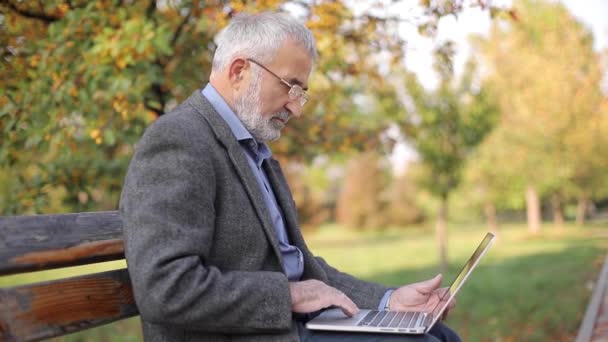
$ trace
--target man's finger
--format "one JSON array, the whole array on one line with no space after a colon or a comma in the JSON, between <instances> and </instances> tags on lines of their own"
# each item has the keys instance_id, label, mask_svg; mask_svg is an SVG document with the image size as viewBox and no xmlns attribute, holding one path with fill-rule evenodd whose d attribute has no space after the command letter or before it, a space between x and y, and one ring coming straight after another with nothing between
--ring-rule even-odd
<instances>
[{"instance_id":1,"label":"man's finger","mask_svg":"<svg viewBox=\"0 0 608 342\"><path fill-rule=\"evenodd\" d=\"M442 288L438 290L437 291L440 297L443 301L447 301L450 297L449 288L445 287L447 288ZM453 297L448 304L448 308L447 309L449 310L454 307L455 307L456 303L456 299L457 298Z\"/></svg>"},{"instance_id":2,"label":"man's finger","mask_svg":"<svg viewBox=\"0 0 608 342\"><path fill-rule=\"evenodd\" d=\"M456 303L456 299L454 298L452 298L448 304L447 308L444 311L442 315L441 320L445 320L447 317L450 311L455 307Z\"/></svg>"},{"instance_id":3,"label":"man's finger","mask_svg":"<svg viewBox=\"0 0 608 342\"><path fill-rule=\"evenodd\" d=\"M345 314L350 317L354 316L355 314L359 312L359 309L355 303L347 296L343 293L338 291L337 300L338 301L334 304L340 307L344 313Z\"/></svg>"},{"instance_id":4,"label":"man's finger","mask_svg":"<svg viewBox=\"0 0 608 342\"><path fill-rule=\"evenodd\" d=\"M440 298L445 299L449 298L449 288L445 287L444 288L440 288L435 290L435 294Z\"/></svg>"},{"instance_id":5,"label":"man's finger","mask_svg":"<svg viewBox=\"0 0 608 342\"><path fill-rule=\"evenodd\" d=\"M448 307L451 309L455 307L456 305L456 299L454 296L450 302Z\"/></svg>"}]
</instances>

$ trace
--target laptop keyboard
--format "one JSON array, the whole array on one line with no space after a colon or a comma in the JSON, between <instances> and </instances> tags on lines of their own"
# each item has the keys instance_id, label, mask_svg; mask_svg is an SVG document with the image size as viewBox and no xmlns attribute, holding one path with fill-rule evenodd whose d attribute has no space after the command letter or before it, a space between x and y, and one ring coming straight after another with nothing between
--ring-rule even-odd
<instances>
[{"instance_id":1,"label":"laptop keyboard","mask_svg":"<svg viewBox=\"0 0 608 342\"><path fill-rule=\"evenodd\" d=\"M358 326L401 328L413 328L419 326L425 318L425 312L407 312L383 311L371 310L358 324Z\"/></svg>"}]
</instances>

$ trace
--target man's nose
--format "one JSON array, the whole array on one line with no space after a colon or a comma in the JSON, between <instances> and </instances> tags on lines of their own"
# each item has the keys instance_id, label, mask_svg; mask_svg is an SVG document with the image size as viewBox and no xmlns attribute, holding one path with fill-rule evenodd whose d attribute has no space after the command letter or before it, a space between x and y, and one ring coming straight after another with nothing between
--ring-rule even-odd
<instances>
[{"instance_id":1,"label":"man's nose","mask_svg":"<svg viewBox=\"0 0 608 342\"><path fill-rule=\"evenodd\" d=\"M297 118L301 116L302 112L302 107L299 102L299 99L295 99L297 100L290 101L287 103L286 108L290 111L293 116Z\"/></svg>"}]
</instances>

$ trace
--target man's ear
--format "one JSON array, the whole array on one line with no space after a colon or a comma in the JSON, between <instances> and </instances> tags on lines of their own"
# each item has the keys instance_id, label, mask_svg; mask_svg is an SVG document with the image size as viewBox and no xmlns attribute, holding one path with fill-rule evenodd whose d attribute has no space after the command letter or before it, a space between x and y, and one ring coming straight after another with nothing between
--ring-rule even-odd
<instances>
[{"instance_id":1,"label":"man's ear","mask_svg":"<svg viewBox=\"0 0 608 342\"><path fill-rule=\"evenodd\" d=\"M246 85L248 81L249 69L250 65L246 59L240 57L236 57L230 64L228 68L228 78L231 86L234 90L238 90Z\"/></svg>"}]
</instances>

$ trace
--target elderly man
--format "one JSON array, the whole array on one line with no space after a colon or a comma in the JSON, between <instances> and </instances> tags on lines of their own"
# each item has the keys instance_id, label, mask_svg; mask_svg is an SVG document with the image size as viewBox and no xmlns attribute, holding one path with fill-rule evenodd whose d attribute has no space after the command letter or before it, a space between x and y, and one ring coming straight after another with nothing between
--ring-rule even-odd
<instances>
[{"instance_id":1,"label":"elderly man","mask_svg":"<svg viewBox=\"0 0 608 342\"><path fill-rule=\"evenodd\" d=\"M331 306L339 307L350 316L360 308L404 310L424 310L438 302L440 277L394 289L357 279L335 269L309 251L298 228L295 204L278 163L272 157L266 142L278 139L282 129L292 117L298 119L307 100L306 90L316 52L311 32L286 14L266 13L236 16L218 38L209 84L149 127L138 144L127 174L120 203L124 224L126 256L136 299L141 315L144 337L148 341L325 341L345 339L354 341L389 340L460 340L451 330L439 323L430 335L415 337L350 333L321 333L307 330L303 324L310 314Z\"/></svg>"}]
</instances>

